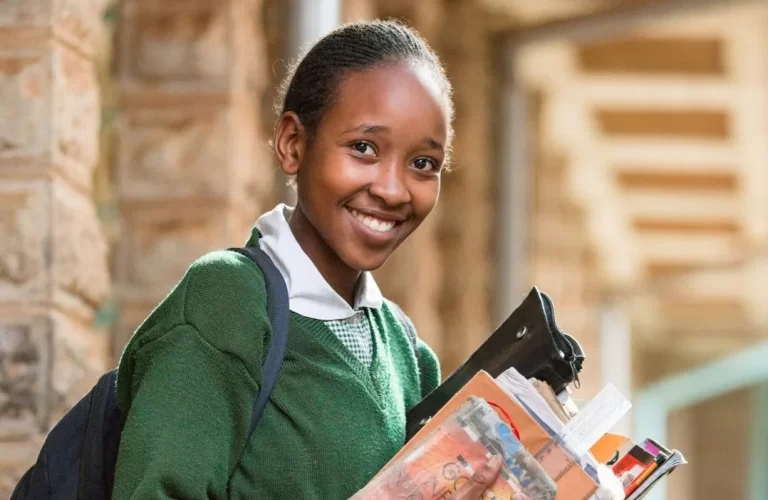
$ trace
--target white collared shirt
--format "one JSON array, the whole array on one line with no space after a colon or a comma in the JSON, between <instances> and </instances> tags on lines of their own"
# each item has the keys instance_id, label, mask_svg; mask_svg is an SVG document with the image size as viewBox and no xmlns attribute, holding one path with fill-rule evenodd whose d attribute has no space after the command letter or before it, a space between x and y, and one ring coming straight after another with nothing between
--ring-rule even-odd
<instances>
[{"instance_id":1,"label":"white collared shirt","mask_svg":"<svg viewBox=\"0 0 768 500\"><path fill-rule=\"evenodd\" d=\"M262 234L258 245L272 260L283 277L287 286L291 311L306 317L324 321L354 355L367 366L371 364L373 347L372 336L373 325L368 310L381 308L384 299L370 271L362 273L358 284L353 308L330 286L298 243L288 223L294 208L279 204L272 210L261 216L255 224L256 229Z\"/></svg>"}]
</instances>

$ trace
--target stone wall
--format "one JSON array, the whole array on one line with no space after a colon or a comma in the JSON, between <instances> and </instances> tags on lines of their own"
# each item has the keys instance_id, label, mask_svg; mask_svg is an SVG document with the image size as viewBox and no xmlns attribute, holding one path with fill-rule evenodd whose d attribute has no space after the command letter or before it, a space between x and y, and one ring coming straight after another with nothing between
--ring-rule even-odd
<instances>
[{"instance_id":1,"label":"stone wall","mask_svg":"<svg viewBox=\"0 0 768 500\"><path fill-rule=\"evenodd\" d=\"M133 331L179 279L194 260L210 250L243 244L258 213L269 207L263 202L272 196L274 180L262 118L264 89L270 82L262 24L263 6L261 0L204 0L184 1L125 0L122 4L118 50L117 80L120 91L120 122L116 177L122 226L121 242L116 251L115 281L121 309L114 353L116 357Z\"/></svg>"},{"instance_id":2,"label":"stone wall","mask_svg":"<svg viewBox=\"0 0 768 500\"><path fill-rule=\"evenodd\" d=\"M108 295L107 249L92 200L92 174L97 161L100 100L94 65L95 51L102 38L101 19L102 1L57 2L50 0L13 0L0 6L0 427L0 497L8 498L17 478L36 458L44 432L86 391L104 369L109 337L92 332L91 326L96 310Z\"/></svg>"}]
</instances>

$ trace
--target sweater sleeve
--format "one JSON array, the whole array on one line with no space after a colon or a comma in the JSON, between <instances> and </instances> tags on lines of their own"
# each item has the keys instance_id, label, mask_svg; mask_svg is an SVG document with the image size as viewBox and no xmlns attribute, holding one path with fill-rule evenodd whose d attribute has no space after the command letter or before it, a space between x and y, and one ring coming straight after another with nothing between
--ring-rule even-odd
<instances>
[{"instance_id":1,"label":"sweater sleeve","mask_svg":"<svg viewBox=\"0 0 768 500\"><path fill-rule=\"evenodd\" d=\"M194 263L183 279L137 331L126 348L120 362L117 385L118 403L126 418L119 449L113 494L113 499L226 498L229 479L244 449L252 410L261 380L261 364L271 333L266 307L266 295L263 276L258 268L246 258L232 252L213 252Z\"/></svg>"},{"instance_id":2,"label":"sweater sleeve","mask_svg":"<svg viewBox=\"0 0 768 500\"><path fill-rule=\"evenodd\" d=\"M420 339L417 339L418 356L421 385L422 397L424 397L437 387L441 380L441 371L439 361L433 350L424 342Z\"/></svg>"},{"instance_id":3,"label":"sweater sleeve","mask_svg":"<svg viewBox=\"0 0 768 500\"><path fill-rule=\"evenodd\" d=\"M226 498L228 479L242 449L237 443L244 443L249 424L251 404L257 389L241 360L210 346L192 325L179 325L135 354L134 385L131 408L126 420L119 450L113 494L113 499Z\"/></svg>"}]
</instances>

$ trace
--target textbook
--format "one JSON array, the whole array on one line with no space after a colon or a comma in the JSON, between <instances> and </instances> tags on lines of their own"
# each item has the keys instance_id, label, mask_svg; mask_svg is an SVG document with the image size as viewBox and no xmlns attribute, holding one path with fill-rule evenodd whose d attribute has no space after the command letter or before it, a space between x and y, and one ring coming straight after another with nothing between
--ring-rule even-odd
<instances>
[{"instance_id":1,"label":"textbook","mask_svg":"<svg viewBox=\"0 0 768 500\"><path fill-rule=\"evenodd\" d=\"M521 442L508 422L501 418L486 400L475 397L471 397L437 427L430 431L415 445L385 468L384 472L354 496L352 500L378 498L446 498L470 480L474 471L482 467L493 454L502 458L502 469L495 482L490 485L484 496L488 499L541 500L555 500L556 485Z\"/></svg>"},{"instance_id":2,"label":"textbook","mask_svg":"<svg viewBox=\"0 0 768 500\"><path fill-rule=\"evenodd\" d=\"M664 477L686 462L680 451L667 449L649 438L639 444L609 431L631 409L631 403L609 383L586 405L578 407L571 397L570 384L576 384L586 356L576 339L560 330L555 320L554 305L548 296L534 287L519 306L464 363L406 414L406 442L402 448L353 499L358 500L393 498L445 499L493 454L504 459L503 473L486 498L512 499L551 498L558 500L640 500ZM535 477L536 496L530 498L530 479Z\"/></svg>"},{"instance_id":3,"label":"textbook","mask_svg":"<svg viewBox=\"0 0 768 500\"><path fill-rule=\"evenodd\" d=\"M506 467L485 498L510 499L598 500L609 499L640 500L665 476L686 462L680 452L668 450L650 438L638 444L623 436L607 433L595 439L594 434L626 412L626 403L610 384L571 419L565 411L557 412L551 406L560 404L559 399L545 398L536 380L527 380L512 368L495 379L481 370L439 410L376 476L368 485L354 496L354 500L368 500L392 498L414 498L433 499L446 498L471 477L472 473L494 454L503 457ZM533 487L522 478L536 478L536 496L530 496ZM551 481L548 486L542 474Z\"/></svg>"},{"instance_id":4,"label":"textbook","mask_svg":"<svg viewBox=\"0 0 768 500\"><path fill-rule=\"evenodd\" d=\"M597 490L597 483L559 443L516 401L514 397L486 372L480 371L413 437L387 465L383 470L420 445L419 441L435 430L468 400L473 397L483 398L504 420L511 422L523 446L528 450L549 476L555 481L557 488L556 500L586 500Z\"/></svg>"}]
</instances>

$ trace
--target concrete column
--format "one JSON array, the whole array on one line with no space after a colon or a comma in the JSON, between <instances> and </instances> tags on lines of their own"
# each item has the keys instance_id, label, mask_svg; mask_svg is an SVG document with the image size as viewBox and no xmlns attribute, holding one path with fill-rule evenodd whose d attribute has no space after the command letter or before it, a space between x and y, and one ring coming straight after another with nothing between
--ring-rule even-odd
<instances>
[{"instance_id":1,"label":"concrete column","mask_svg":"<svg viewBox=\"0 0 768 500\"><path fill-rule=\"evenodd\" d=\"M342 0L291 0L291 11L289 27L290 39L288 46L293 55L297 55L304 49L337 27L342 20Z\"/></svg>"},{"instance_id":2,"label":"concrete column","mask_svg":"<svg viewBox=\"0 0 768 500\"><path fill-rule=\"evenodd\" d=\"M117 76L120 93L120 125L116 181L122 222L121 242L116 249L116 281L121 311L114 352L118 356L131 333L183 275L190 263L208 251L245 243L257 214L266 209L262 202L271 196L275 175L261 121L260 101L268 76L261 16L261 0L204 0L157 2L153 0L125 0L122 4Z\"/></svg>"},{"instance_id":3,"label":"concrete column","mask_svg":"<svg viewBox=\"0 0 768 500\"><path fill-rule=\"evenodd\" d=\"M358 5L350 6L351 12L342 11L342 0L290 0L290 9L288 19L288 36L285 45L286 51L285 58L289 61L293 61L305 51L316 41L337 27L340 23L343 15L365 15L366 5L360 1ZM281 174L278 189L278 194L282 202L292 205L296 205L296 194L294 189L287 184Z\"/></svg>"},{"instance_id":4,"label":"concrete column","mask_svg":"<svg viewBox=\"0 0 768 500\"><path fill-rule=\"evenodd\" d=\"M106 366L108 338L91 330L94 314L109 292L107 249L92 199L92 175L99 155L100 100L95 68L95 54L103 36L101 16L105 1L8 1L0 4L0 474L0 498L8 498L19 476L37 457L43 437L53 423L86 392Z\"/></svg>"}]
</instances>

